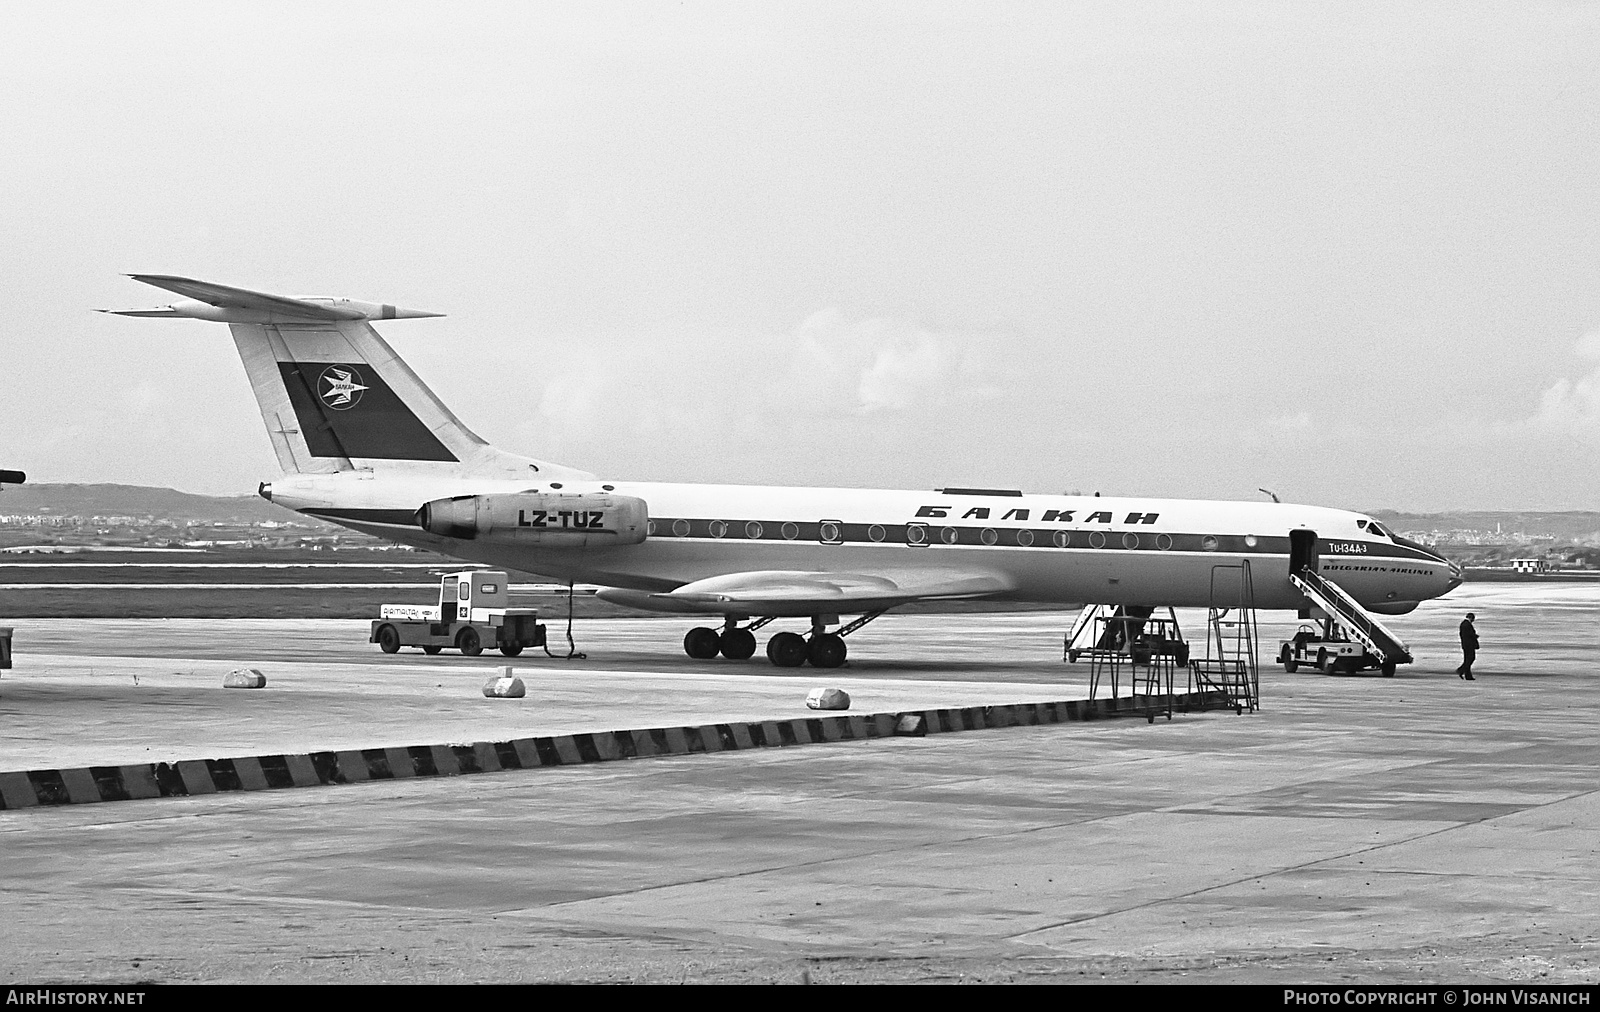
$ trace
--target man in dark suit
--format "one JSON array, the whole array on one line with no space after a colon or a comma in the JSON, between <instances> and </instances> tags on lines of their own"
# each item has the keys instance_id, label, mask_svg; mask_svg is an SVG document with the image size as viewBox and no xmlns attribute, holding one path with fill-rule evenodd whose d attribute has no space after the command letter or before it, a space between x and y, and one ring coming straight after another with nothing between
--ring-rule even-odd
<instances>
[{"instance_id":1,"label":"man in dark suit","mask_svg":"<svg viewBox=\"0 0 1600 1012\"><path fill-rule=\"evenodd\" d=\"M1460 639L1464 659L1460 667L1455 670L1458 676L1466 680L1475 680L1471 670L1479 644L1479 640L1474 624L1475 615L1469 612L1460 625Z\"/></svg>"}]
</instances>

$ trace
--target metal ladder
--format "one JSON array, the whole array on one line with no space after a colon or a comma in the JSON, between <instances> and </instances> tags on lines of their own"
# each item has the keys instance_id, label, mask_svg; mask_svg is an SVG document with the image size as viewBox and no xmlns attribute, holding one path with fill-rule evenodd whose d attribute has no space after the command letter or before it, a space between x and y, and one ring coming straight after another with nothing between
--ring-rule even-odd
<instances>
[{"instance_id":1,"label":"metal ladder","mask_svg":"<svg viewBox=\"0 0 1600 1012\"><path fill-rule=\"evenodd\" d=\"M1242 559L1238 564L1219 564L1212 567L1210 587L1205 657L1190 660L1190 692L1220 694L1223 705L1240 713L1259 710L1258 636L1250 562Z\"/></svg>"}]
</instances>

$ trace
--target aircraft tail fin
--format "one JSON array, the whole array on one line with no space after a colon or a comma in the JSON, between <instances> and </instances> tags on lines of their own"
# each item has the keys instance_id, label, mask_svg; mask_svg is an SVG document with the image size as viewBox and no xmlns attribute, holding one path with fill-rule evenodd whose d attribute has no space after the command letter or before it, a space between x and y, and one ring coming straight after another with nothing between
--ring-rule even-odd
<instances>
[{"instance_id":1,"label":"aircraft tail fin","mask_svg":"<svg viewBox=\"0 0 1600 1012\"><path fill-rule=\"evenodd\" d=\"M583 476L582 472L497 450L465 426L375 331L370 320L432 317L442 315L344 299L283 297L167 275L130 275L134 279L189 297L161 310L109 311L131 316L174 316L228 323L254 392L280 465L286 473L319 473L361 469L422 468L477 475Z\"/></svg>"}]
</instances>

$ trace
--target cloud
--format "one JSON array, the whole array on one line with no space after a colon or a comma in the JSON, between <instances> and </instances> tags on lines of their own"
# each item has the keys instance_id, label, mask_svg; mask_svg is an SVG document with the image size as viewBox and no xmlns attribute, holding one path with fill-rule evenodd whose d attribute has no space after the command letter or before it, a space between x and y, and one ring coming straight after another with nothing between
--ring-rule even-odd
<instances>
[{"instance_id":1,"label":"cloud","mask_svg":"<svg viewBox=\"0 0 1600 1012\"><path fill-rule=\"evenodd\" d=\"M903 412L942 405L953 399L982 400L1000 396L997 370L984 351L984 336L975 333L937 332L908 321L882 318L849 321L838 310L830 309L812 315L797 328L791 366L798 374L809 374L830 387L830 407L845 407L856 413Z\"/></svg>"},{"instance_id":2,"label":"cloud","mask_svg":"<svg viewBox=\"0 0 1600 1012\"><path fill-rule=\"evenodd\" d=\"M815 447L854 445L863 439L892 440L897 434L916 433L964 408L973 409L1002 396L1014 377L996 365L988 349L1003 343L996 334L937 329L890 317L853 318L837 309L823 309L804 318L786 331L760 334L679 330L609 337L542 348L536 361L506 369L500 377L508 404L532 396L538 409L512 422L518 439L507 447L545 459L603 468L621 465L644 452L652 462L708 460L755 445L754 453L789 459L815 452ZM515 387L536 376L532 391Z\"/></svg>"},{"instance_id":3,"label":"cloud","mask_svg":"<svg viewBox=\"0 0 1600 1012\"><path fill-rule=\"evenodd\" d=\"M1581 358L1596 363L1587 374L1575 380L1561 378L1542 394L1538 413L1533 420L1535 427L1551 433L1572 436L1586 442L1600 443L1600 330L1583 335L1576 343L1575 351Z\"/></svg>"}]
</instances>

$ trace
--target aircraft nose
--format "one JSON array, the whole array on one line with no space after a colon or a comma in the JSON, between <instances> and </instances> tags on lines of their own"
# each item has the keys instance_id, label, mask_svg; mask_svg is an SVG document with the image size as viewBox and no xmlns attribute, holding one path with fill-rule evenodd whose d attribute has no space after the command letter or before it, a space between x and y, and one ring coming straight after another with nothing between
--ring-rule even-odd
<instances>
[{"instance_id":1,"label":"aircraft nose","mask_svg":"<svg viewBox=\"0 0 1600 1012\"><path fill-rule=\"evenodd\" d=\"M1449 578L1446 593L1452 591L1464 581L1464 572L1461 566L1455 562L1446 560L1449 567Z\"/></svg>"}]
</instances>

